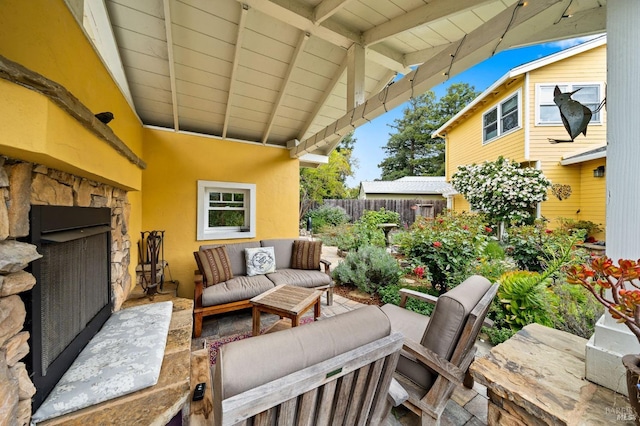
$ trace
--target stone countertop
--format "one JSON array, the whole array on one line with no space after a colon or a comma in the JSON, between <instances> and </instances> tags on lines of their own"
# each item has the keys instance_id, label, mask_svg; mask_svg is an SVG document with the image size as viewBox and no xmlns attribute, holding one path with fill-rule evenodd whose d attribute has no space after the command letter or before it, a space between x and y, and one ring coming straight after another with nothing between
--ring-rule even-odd
<instances>
[{"instance_id":1,"label":"stone countertop","mask_svg":"<svg viewBox=\"0 0 640 426\"><path fill-rule=\"evenodd\" d=\"M164 358L158 383L151 387L117 398L41 423L42 426L58 425L165 425L177 414L181 412L184 405L190 400L190 345L191 347L193 301L189 299L177 298L165 295L157 295L152 302L148 297L131 298L123 304L123 308L167 300L173 301L173 312L169 328Z\"/></svg>"},{"instance_id":2,"label":"stone countertop","mask_svg":"<svg viewBox=\"0 0 640 426\"><path fill-rule=\"evenodd\" d=\"M608 425L633 425L629 418L631 411L626 397L585 380L585 347L587 340L568 333L531 323L507 341L495 347L484 357L477 359L470 368L473 377L480 383L487 386L489 401L488 424L501 424Z\"/></svg>"}]
</instances>

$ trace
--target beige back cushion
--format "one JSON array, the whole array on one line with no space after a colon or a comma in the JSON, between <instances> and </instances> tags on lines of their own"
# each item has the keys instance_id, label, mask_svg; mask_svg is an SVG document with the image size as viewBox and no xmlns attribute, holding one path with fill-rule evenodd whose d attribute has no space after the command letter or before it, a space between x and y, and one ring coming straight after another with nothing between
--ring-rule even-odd
<instances>
[{"instance_id":1,"label":"beige back cushion","mask_svg":"<svg viewBox=\"0 0 640 426\"><path fill-rule=\"evenodd\" d=\"M291 268L291 259L292 253L293 243L296 239L290 238L288 239L273 239L263 240L260 242L262 247L273 247L274 249L276 261L276 270L288 269Z\"/></svg>"},{"instance_id":2,"label":"beige back cushion","mask_svg":"<svg viewBox=\"0 0 640 426\"><path fill-rule=\"evenodd\" d=\"M318 363L389 335L391 331L390 322L384 313L377 306L368 306L306 325L230 343L220 347L215 372L214 389L216 389L216 406L220 407L221 402L218 398L225 399Z\"/></svg>"},{"instance_id":3,"label":"beige back cushion","mask_svg":"<svg viewBox=\"0 0 640 426\"><path fill-rule=\"evenodd\" d=\"M226 246L220 246L193 252L199 269L203 275L205 287L223 282L233 278L233 275L229 259L226 248Z\"/></svg>"},{"instance_id":4,"label":"beige back cushion","mask_svg":"<svg viewBox=\"0 0 640 426\"><path fill-rule=\"evenodd\" d=\"M225 244L231 267L234 276L239 276L246 275L246 267L245 248L253 248L260 247L260 242L255 242L237 243ZM221 246L223 244L216 244L212 245L204 245L200 246L200 250Z\"/></svg>"},{"instance_id":5,"label":"beige back cushion","mask_svg":"<svg viewBox=\"0 0 640 426\"><path fill-rule=\"evenodd\" d=\"M485 277L475 275L470 277L458 286L439 297L435 308L431 316L423 337L421 341L422 345L448 360L451 358L466 322L469 314L492 285Z\"/></svg>"}]
</instances>

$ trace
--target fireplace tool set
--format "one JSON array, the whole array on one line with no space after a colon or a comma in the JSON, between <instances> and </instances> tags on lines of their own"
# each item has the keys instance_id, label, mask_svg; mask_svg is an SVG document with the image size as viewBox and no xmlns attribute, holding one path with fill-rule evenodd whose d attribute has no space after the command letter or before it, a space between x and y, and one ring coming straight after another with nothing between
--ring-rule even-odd
<instances>
[{"instance_id":1,"label":"fireplace tool set","mask_svg":"<svg viewBox=\"0 0 640 426\"><path fill-rule=\"evenodd\" d=\"M168 263L164 258L164 247L163 243L164 237L164 231L145 231L141 232L141 239L138 244L139 256L139 264L136 271L141 275L140 284L145 294L152 299L155 294L162 294L164 284L165 280L164 269L168 267Z\"/></svg>"}]
</instances>

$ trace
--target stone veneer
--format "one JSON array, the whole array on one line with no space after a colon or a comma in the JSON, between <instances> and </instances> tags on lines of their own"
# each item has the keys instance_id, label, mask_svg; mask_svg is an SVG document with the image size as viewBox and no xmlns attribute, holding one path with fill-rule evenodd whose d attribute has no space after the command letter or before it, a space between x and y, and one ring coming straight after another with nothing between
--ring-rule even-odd
<instances>
[{"instance_id":1,"label":"stone veneer","mask_svg":"<svg viewBox=\"0 0 640 426\"><path fill-rule=\"evenodd\" d=\"M27 311L18 293L28 291L36 284L35 278L24 270L29 263L41 257L37 252L34 245L16 241L17 238L29 236L29 213L31 205L48 205L94 207L110 207L112 213L111 279L113 308L118 310L131 291L132 281L128 270L131 244L127 229L130 211L126 191L39 165L0 156L0 201L0 231L0 425L28 425L31 417L31 399L36 390L30 379L24 362L20 362L29 352L28 339L30 334L23 329Z\"/></svg>"}]
</instances>

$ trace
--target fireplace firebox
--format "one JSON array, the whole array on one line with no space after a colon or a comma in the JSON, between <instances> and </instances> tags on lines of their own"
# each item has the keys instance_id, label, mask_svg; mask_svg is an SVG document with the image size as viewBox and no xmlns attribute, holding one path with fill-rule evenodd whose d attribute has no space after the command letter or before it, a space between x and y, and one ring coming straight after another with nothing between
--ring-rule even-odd
<instances>
[{"instance_id":1,"label":"fireplace firebox","mask_svg":"<svg viewBox=\"0 0 640 426\"><path fill-rule=\"evenodd\" d=\"M68 207L64 206L31 206L29 241L37 246L38 252L44 256L31 264L31 273L36 277L36 284L32 290L24 294L27 317L25 326L30 333L31 351L27 359L27 367L37 391L33 399L33 411L37 409L84 347L109 317L112 310L110 277L111 237L111 212L109 208Z\"/></svg>"}]
</instances>

